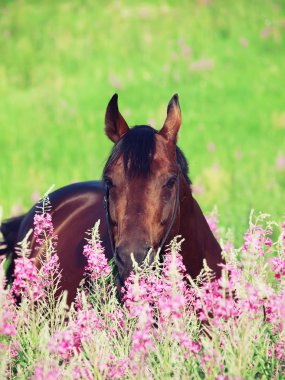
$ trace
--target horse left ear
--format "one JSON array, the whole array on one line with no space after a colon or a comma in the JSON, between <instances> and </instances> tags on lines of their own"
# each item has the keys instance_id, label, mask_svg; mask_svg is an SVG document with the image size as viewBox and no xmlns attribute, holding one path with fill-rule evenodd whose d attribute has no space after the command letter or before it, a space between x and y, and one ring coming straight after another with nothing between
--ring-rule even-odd
<instances>
[{"instance_id":1,"label":"horse left ear","mask_svg":"<svg viewBox=\"0 0 285 380\"><path fill-rule=\"evenodd\" d=\"M120 113L118 107L118 95L114 94L108 104L105 116L105 132L108 137L115 143L126 133L130 130L125 120L121 114Z\"/></svg>"},{"instance_id":2,"label":"horse left ear","mask_svg":"<svg viewBox=\"0 0 285 380\"><path fill-rule=\"evenodd\" d=\"M168 141L172 141L176 144L178 132L179 131L182 119L180 107L179 102L178 94L175 94L171 99L168 105L167 110L167 116L163 126L159 133L161 135Z\"/></svg>"}]
</instances>

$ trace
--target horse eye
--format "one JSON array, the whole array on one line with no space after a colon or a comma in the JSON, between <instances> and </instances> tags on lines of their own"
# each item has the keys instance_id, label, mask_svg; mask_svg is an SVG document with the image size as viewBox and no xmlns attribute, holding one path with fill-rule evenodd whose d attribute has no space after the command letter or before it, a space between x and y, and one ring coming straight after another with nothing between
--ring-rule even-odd
<instances>
[{"instance_id":1,"label":"horse eye","mask_svg":"<svg viewBox=\"0 0 285 380\"><path fill-rule=\"evenodd\" d=\"M109 189L113 187L114 187L114 185L112 181L109 177L105 177L104 180L105 184Z\"/></svg>"},{"instance_id":2,"label":"horse eye","mask_svg":"<svg viewBox=\"0 0 285 380\"><path fill-rule=\"evenodd\" d=\"M172 189L176 181L177 177L178 176L174 176L172 177L167 181L166 186L168 189Z\"/></svg>"}]
</instances>

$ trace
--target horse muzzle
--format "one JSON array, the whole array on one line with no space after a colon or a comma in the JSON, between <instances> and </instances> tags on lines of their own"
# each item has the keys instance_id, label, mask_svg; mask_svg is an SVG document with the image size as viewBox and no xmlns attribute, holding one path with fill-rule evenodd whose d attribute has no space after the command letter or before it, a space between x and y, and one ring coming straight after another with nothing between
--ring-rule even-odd
<instances>
[{"instance_id":1,"label":"horse muzzle","mask_svg":"<svg viewBox=\"0 0 285 380\"><path fill-rule=\"evenodd\" d=\"M126 280L134 269L134 261L138 266L142 266L145 262L146 258L148 259L147 265L151 265L154 259L153 248L150 246L145 244L136 249L131 249L127 247L121 245L116 247L115 251L114 260L118 270L118 274L121 285L123 286Z\"/></svg>"}]
</instances>

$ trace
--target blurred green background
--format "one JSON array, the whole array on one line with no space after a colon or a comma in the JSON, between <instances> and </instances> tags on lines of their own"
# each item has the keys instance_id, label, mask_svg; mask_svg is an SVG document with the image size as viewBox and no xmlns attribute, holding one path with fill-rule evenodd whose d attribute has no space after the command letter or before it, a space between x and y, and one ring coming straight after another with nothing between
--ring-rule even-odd
<instances>
[{"instance_id":1,"label":"blurred green background","mask_svg":"<svg viewBox=\"0 0 285 380\"><path fill-rule=\"evenodd\" d=\"M183 118L179 144L189 161L195 195L205 212L210 212L216 204L219 211L220 223L225 227L231 227L239 241L247 225L250 210L265 211L278 220L284 215L285 153L285 2L268 0L148 1L125 0L117 1L31 1L6 1L0 0L0 203L3 207L4 217L26 210L53 184L58 187L77 181L99 178L112 145L103 134L104 116L107 103L115 91L119 93L120 110L130 125L148 123L159 129L164 121L168 101L175 92L179 92Z\"/></svg>"}]
</instances>

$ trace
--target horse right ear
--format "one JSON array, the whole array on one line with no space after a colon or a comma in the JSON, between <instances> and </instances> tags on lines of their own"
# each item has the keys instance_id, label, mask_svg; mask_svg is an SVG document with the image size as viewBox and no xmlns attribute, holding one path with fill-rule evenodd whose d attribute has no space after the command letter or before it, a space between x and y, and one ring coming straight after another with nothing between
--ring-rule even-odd
<instances>
[{"instance_id":1,"label":"horse right ear","mask_svg":"<svg viewBox=\"0 0 285 380\"><path fill-rule=\"evenodd\" d=\"M105 132L108 137L115 143L126 133L130 130L126 122L120 113L118 107L118 95L114 94L108 104L105 116Z\"/></svg>"},{"instance_id":2,"label":"horse right ear","mask_svg":"<svg viewBox=\"0 0 285 380\"><path fill-rule=\"evenodd\" d=\"M176 144L178 132L180 128L182 118L181 116L181 112L179 103L179 99L177 94L175 94L171 99L168 105L167 110L167 116L163 126L159 133L161 135L168 141L172 141Z\"/></svg>"}]
</instances>

